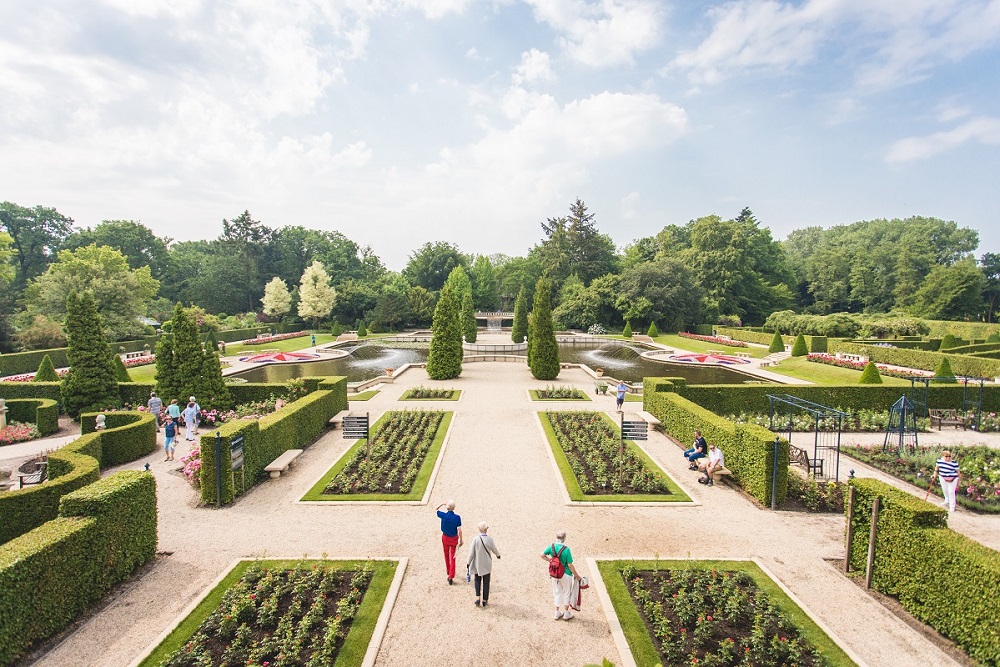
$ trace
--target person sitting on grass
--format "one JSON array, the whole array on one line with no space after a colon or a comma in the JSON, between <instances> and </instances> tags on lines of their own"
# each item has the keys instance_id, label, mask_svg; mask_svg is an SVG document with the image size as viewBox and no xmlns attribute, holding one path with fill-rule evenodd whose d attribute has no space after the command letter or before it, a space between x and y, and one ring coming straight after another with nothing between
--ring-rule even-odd
<instances>
[{"instance_id":1,"label":"person sitting on grass","mask_svg":"<svg viewBox=\"0 0 1000 667\"><path fill-rule=\"evenodd\" d=\"M698 470L697 460L703 458L707 455L708 446L704 437L702 437L700 430L694 430L695 437L692 447L684 451L683 455L690 463L689 470Z\"/></svg>"},{"instance_id":2,"label":"person sitting on grass","mask_svg":"<svg viewBox=\"0 0 1000 667\"><path fill-rule=\"evenodd\" d=\"M723 451L714 444L710 444L707 460L699 463L702 467L706 476L698 481L709 486L714 486L714 473L719 470L725 467Z\"/></svg>"}]
</instances>

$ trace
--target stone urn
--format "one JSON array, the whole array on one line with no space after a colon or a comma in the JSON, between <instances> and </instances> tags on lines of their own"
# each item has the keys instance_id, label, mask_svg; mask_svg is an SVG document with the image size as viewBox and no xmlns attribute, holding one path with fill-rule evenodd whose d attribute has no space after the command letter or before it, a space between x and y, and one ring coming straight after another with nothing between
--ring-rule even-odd
<instances>
[{"instance_id":1,"label":"stone urn","mask_svg":"<svg viewBox=\"0 0 1000 667\"><path fill-rule=\"evenodd\" d=\"M5 491L10 489L16 483L11 480L12 470L7 468L0 467L0 491Z\"/></svg>"}]
</instances>

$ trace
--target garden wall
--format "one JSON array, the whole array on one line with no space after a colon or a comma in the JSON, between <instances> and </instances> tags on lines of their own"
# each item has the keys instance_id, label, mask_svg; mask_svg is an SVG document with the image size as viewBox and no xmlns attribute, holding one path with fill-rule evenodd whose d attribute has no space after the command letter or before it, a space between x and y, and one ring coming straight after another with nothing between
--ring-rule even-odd
<instances>
[{"instance_id":1,"label":"garden wall","mask_svg":"<svg viewBox=\"0 0 1000 667\"><path fill-rule=\"evenodd\" d=\"M877 496L881 501L872 584L877 591L896 597L905 609L952 640L972 657L985 665L1000 665L1000 599L994 593L1000 589L1000 554L947 528L947 516L944 510L879 481L871 479L854 479L849 482L855 489L854 513L847 516L854 534L850 557L852 568L864 571L869 543L871 509Z\"/></svg>"},{"instance_id":2,"label":"garden wall","mask_svg":"<svg viewBox=\"0 0 1000 667\"><path fill-rule=\"evenodd\" d=\"M106 413L125 423L100 432L88 433L48 455L48 482L0 494L0 544L7 542L57 517L60 499L67 494L98 480L101 468L128 462L149 454L157 448L154 417L146 413L120 413ZM84 422L89 417L92 429L94 414L84 414Z\"/></svg>"},{"instance_id":3,"label":"garden wall","mask_svg":"<svg viewBox=\"0 0 1000 667\"><path fill-rule=\"evenodd\" d=\"M657 391L656 386L665 386L664 378L645 378L644 383L643 404L645 409L660 420L666 433L681 443L693 442L695 430L700 430L707 441L720 447L724 454L726 467L733 472L733 478L747 493L766 505L771 503L772 482L774 474L774 435L765 428L754 425L734 424L672 391ZM778 474L776 493L778 505L786 499L789 458L789 446L787 441L781 439L779 447Z\"/></svg>"},{"instance_id":4,"label":"garden wall","mask_svg":"<svg viewBox=\"0 0 1000 667\"><path fill-rule=\"evenodd\" d=\"M6 401L6 405L9 409L7 416L9 421L13 421L36 424L42 438L58 431L58 401L44 398L30 399L12 399Z\"/></svg>"},{"instance_id":5,"label":"garden wall","mask_svg":"<svg viewBox=\"0 0 1000 667\"><path fill-rule=\"evenodd\" d=\"M221 502L217 490L216 474L217 466L222 472L221 504L228 504L248 489L267 478L263 468L286 450L305 448L324 432L331 417L348 408L346 376L345 377L311 378L306 387L315 386L316 390L276 412L257 420L233 420L200 437L201 463L200 481L202 501L208 503ZM244 470L234 474L231 468L231 442L238 435L243 435ZM216 435L220 438L220 458L216 460Z\"/></svg>"},{"instance_id":6,"label":"garden wall","mask_svg":"<svg viewBox=\"0 0 1000 667\"><path fill-rule=\"evenodd\" d=\"M1000 376L1000 361L965 355L949 354L918 350L909 350L857 344L837 339L829 342L829 353L841 352L868 356L875 363L883 363L931 371L935 371L943 358L947 357L954 373L958 375L992 378Z\"/></svg>"},{"instance_id":7,"label":"garden wall","mask_svg":"<svg viewBox=\"0 0 1000 667\"><path fill-rule=\"evenodd\" d=\"M91 604L155 555L157 540L156 486L154 476L145 472L127 470L97 481L63 497L56 518L0 547L0 607L3 611L3 621L0 625L0 666L10 665L35 642L55 634L70 623Z\"/></svg>"}]
</instances>

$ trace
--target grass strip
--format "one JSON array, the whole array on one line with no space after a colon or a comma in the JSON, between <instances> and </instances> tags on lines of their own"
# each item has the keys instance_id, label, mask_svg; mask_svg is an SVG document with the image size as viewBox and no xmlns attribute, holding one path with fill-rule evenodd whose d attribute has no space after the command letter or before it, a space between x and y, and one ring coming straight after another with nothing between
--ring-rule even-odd
<instances>
[{"instance_id":1,"label":"grass strip","mask_svg":"<svg viewBox=\"0 0 1000 667\"><path fill-rule=\"evenodd\" d=\"M670 495L656 494L604 494L588 495L583 492L564 452L559 444L550 421L545 412L538 412L539 419L571 500L578 502L690 502L691 498L677 485L675 481L640 448L632 440L626 440L625 445L641 459L645 465L661 479L670 491ZM609 416L602 415L610 422L617 427Z\"/></svg>"},{"instance_id":2,"label":"grass strip","mask_svg":"<svg viewBox=\"0 0 1000 667\"><path fill-rule=\"evenodd\" d=\"M620 571L624 566L631 564L641 570L686 570L693 569L741 572L750 576L761 590L768 594L782 612L798 629L803 637L834 667L857 667L855 663L839 645L832 639L757 564L751 561L679 560L653 560L645 561L610 560L596 562L636 663L642 665L656 665L662 660L640 614L632 600Z\"/></svg>"},{"instance_id":3,"label":"grass strip","mask_svg":"<svg viewBox=\"0 0 1000 667\"><path fill-rule=\"evenodd\" d=\"M819 385L835 385L858 384L861 376L862 371L808 361L806 357L793 357L782 360L778 365L765 369L773 372L812 382ZM893 386L910 386L910 381L882 375L882 384Z\"/></svg>"},{"instance_id":4,"label":"grass strip","mask_svg":"<svg viewBox=\"0 0 1000 667\"><path fill-rule=\"evenodd\" d=\"M442 420L416 478L410 492L406 494L398 493L356 494L326 494L322 492L332 479L344 469L359 448L366 446L365 439L359 440L343 454L325 475L302 497L301 501L320 502L385 501L421 501L440 453L454 412L444 412ZM378 429L386 417L385 413L372 428Z\"/></svg>"},{"instance_id":5,"label":"grass strip","mask_svg":"<svg viewBox=\"0 0 1000 667\"><path fill-rule=\"evenodd\" d=\"M287 569L309 569L315 564L321 564L336 570L352 570L366 561L348 560L276 560L240 561L197 606L153 651L140 665L140 667L158 667L184 646L202 623L218 606L227 590L235 584L252 565L257 564L270 568ZM383 606L397 566L397 561L372 561L372 579L335 662L335 667L353 667L361 665L374 631L376 622Z\"/></svg>"},{"instance_id":6,"label":"grass strip","mask_svg":"<svg viewBox=\"0 0 1000 667\"><path fill-rule=\"evenodd\" d=\"M587 393L581 390L577 389L578 395L570 398L540 398L538 395L538 390L533 389L528 391L532 401L554 402L577 401L590 401L592 400Z\"/></svg>"},{"instance_id":7,"label":"grass strip","mask_svg":"<svg viewBox=\"0 0 1000 667\"><path fill-rule=\"evenodd\" d=\"M452 393L450 397L434 398L418 398L412 396L414 389L409 389L400 398L401 401L458 401L461 395L461 390L451 390Z\"/></svg>"},{"instance_id":8,"label":"grass strip","mask_svg":"<svg viewBox=\"0 0 1000 667\"><path fill-rule=\"evenodd\" d=\"M348 401L368 401L379 393L379 390L369 390L364 392L353 395L348 395Z\"/></svg>"}]
</instances>

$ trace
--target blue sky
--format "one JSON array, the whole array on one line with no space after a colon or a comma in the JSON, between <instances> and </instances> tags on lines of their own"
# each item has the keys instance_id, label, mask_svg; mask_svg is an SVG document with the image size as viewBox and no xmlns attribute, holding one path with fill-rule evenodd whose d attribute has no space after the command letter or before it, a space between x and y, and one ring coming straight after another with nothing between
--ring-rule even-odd
<instances>
[{"instance_id":1,"label":"blue sky","mask_svg":"<svg viewBox=\"0 0 1000 667\"><path fill-rule=\"evenodd\" d=\"M404 267L408 254L426 241L453 241L465 252L523 254L541 238L540 221L563 214L579 196L618 245L707 214L732 217L748 205L779 240L795 228L916 215L940 217L980 231L980 253L1000 250L1000 0L859 0L672 2L640 0L356 0L256 2L15 0L0 7L0 200L54 206L86 227L107 219L134 219L175 240L214 238L223 220L246 210L273 228L289 224L336 230L373 249L393 270Z\"/></svg>"}]
</instances>

